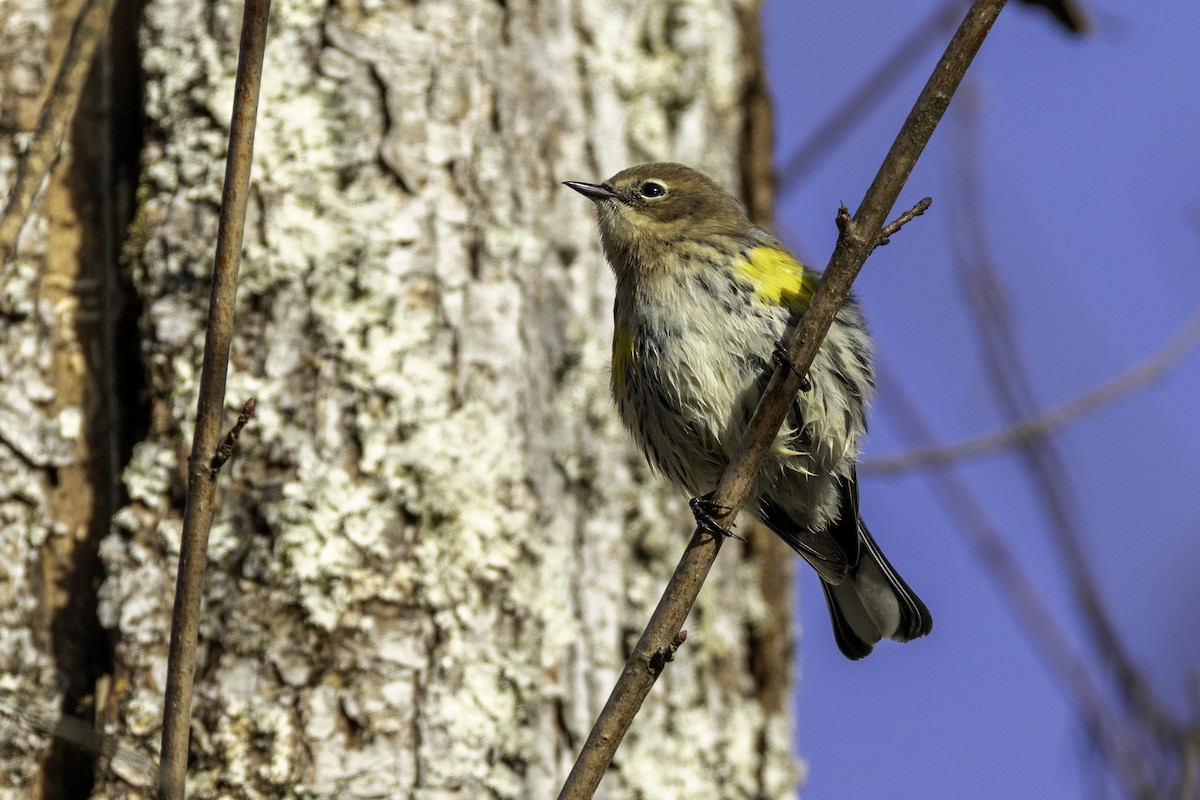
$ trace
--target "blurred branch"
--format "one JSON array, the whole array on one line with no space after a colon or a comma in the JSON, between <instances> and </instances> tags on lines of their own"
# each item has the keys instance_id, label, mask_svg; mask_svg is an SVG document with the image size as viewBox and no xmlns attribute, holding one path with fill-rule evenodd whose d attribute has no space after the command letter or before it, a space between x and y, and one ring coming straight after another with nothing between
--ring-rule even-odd
<instances>
[{"instance_id":1,"label":"blurred branch","mask_svg":"<svg viewBox=\"0 0 1200 800\"><path fill-rule=\"evenodd\" d=\"M0 218L0 276L16 250L19 236L28 216L38 190L57 159L66 133L74 117L75 111L97 49L103 40L116 0L88 0L77 18L52 87L43 107L32 138L17 167L14 182Z\"/></svg>"},{"instance_id":2,"label":"blurred branch","mask_svg":"<svg viewBox=\"0 0 1200 800\"><path fill-rule=\"evenodd\" d=\"M153 784L156 767L152 760L133 749L122 745L114 739L97 731L93 722L74 716L63 715L53 718L29 711L17 697L8 692L0 692L0 714L18 721L28 729L94 753L109 760L112 770L133 787L146 792Z\"/></svg>"},{"instance_id":3,"label":"blurred branch","mask_svg":"<svg viewBox=\"0 0 1200 800\"><path fill-rule=\"evenodd\" d=\"M877 108L879 103L910 71L925 54L950 31L961 12L963 4L961 0L947 0L931 14L901 42L893 52L845 100L831 116L825 120L793 154L785 159L778 173L779 193L784 194L799 185L835 145L843 141L847 133L869 112Z\"/></svg>"},{"instance_id":4,"label":"blurred branch","mask_svg":"<svg viewBox=\"0 0 1200 800\"><path fill-rule=\"evenodd\" d=\"M947 0L924 19L875 69L809 137L784 159L778 173L779 194L783 195L797 187L828 154L871 111L877 108L881 100L900 83L925 54L952 28L963 6L963 0ZM1091 30L1091 22L1081 4L1072 0L1020 0L1026 5L1040 7L1052 15L1067 30L1077 35L1083 35Z\"/></svg>"},{"instance_id":5,"label":"blurred branch","mask_svg":"<svg viewBox=\"0 0 1200 800\"><path fill-rule=\"evenodd\" d=\"M1095 650L1111 672L1130 717L1142 723L1162 747L1142 748L1143 768L1135 773L1120 763L1112 764L1132 797L1163 797L1168 780L1166 767L1179 738L1180 727L1154 693L1140 666L1135 662L1113 622L1088 560L1066 462L1050 436L1026 438L1017 449L1033 490L1045 514ZM986 236L986 215L983 207L980 142L977 105L969 91L952 130L958 133L958 174L952 184L960 193L960 202L949 204L961 217L948 228L961 234L953 240L955 256L972 307L989 380L1003 412L1012 420L1030 416L1035 403L1032 383L1017 341L1003 287Z\"/></svg>"},{"instance_id":6,"label":"blurred branch","mask_svg":"<svg viewBox=\"0 0 1200 800\"><path fill-rule=\"evenodd\" d=\"M1087 663L1075 650L1035 586L1026 575L987 513L983 504L959 473L952 468L924 473L922 478L980 562L984 572L990 579L1060 689L1075 708L1088 734L1108 761L1135 785L1146 785L1149 780L1138 743L1101 692ZM884 361L876 367L882 394L888 398L887 412L894 422L896 435L910 445L926 444L934 440L933 430L905 388L887 367Z\"/></svg>"},{"instance_id":7,"label":"blurred branch","mask_svg":"<svg viewBox=\"0 0 1200 800\"><path fill-rule=\"evenodd\" d=\"M212 519L217 470L214 466L224 406L226 380L233 333L234 305L249 189L255 127L270 6L270 0L248 0L245 4L228 153L217 239L215 263L200 384L196 426L189 464L189 481L173 615L164 708L158 794L159 800L183 800L185 787L191 702L207 542ZM243 411L247 419L254 406Z\"/></svg>"},{"instance_id":8,"label":"blurred branch","mask_svg":"<svg viewBox=\"0 0 1200 800\"><path fill-rule=\"evenodd\" d=\"M1090 18L1084 10L1082 4L1073 0L1020 0L1028 6L1041 7L1055 18L1064 29L1075 35L1083 35L1091 31L1092 26Z\"/></svg>"},{"instance_id":9,"label":"blurred branch","mask_svg":"<svg viewBox=\"0 0 1200 800\"><path fill-rule=\"evenodd\" d=\"M1187 318L1164 345L1159 350L1108 382L1057 407L998 432L951 444L916 449L895 455L865 459L859 463L859 474L893 475L913 470L943 467L955 462L991 454L1038 439L1145 389L1163 378L1186 356L1200 346L1200 306Z\"/></svg>"},{"instance_id":10,"label":"blurred branch","mask_svg":"<svg viewBox=\"0 0 1200 800\"><path fill-rule=\"evenodd\" d=\"M727 525L747 496L768 447L774 441L786 413L836 313L848 295L854 279L877 244L888 213L1006 0L975 0L912 109L853 218L839 225L842 233L810 305L786 347L789 363L776 368L730 463L711 499L716 525ZM638 710L661 672L661 661L677 636L724 541L698 526L658 605L615 685L559 795L560 800L582 800L592 796Z\"/></svg>"}]
</instances>

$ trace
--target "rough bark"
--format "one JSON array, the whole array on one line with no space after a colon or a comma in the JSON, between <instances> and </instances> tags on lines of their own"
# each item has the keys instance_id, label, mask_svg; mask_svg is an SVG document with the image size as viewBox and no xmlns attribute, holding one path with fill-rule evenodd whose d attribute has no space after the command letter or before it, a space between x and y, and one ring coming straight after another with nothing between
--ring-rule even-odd
<instances>
[{"instance_id":1,"label":"rough bark","mask_svg":"<svg viewBox=\"0 0 1200 800\"><path fill-rule=\"evenodd\" d=\"M43 474L72 460L72 443L62 434L58 415L46 407L56 396L51 378L51 342L43 320L32 315L35 269L46 261L46 221L42 215L28 224L21 242L27 255L12 265L10 276L0 288L6 297L22 296L23 319L4 319L0 331L0 372L4 383L0 395L0 631L0 675L4 713L0 714L0 776L0 792L16 798L16 787L27 786L34 796L42 791L39 758L48 748L48 732L26 722L27 717L51 719L57 715L59 698L54 675L54 656L45 639L46 626L35 588L42 583L37 553L53 532ZM46 83L45 53L53 14L40 4L29 2L7 6L0 14L0 51L4 56L0 79L0 124L6 132L30 129L36 121L41 89ZM0 183L9 184L16 162L12 147L0 151Z\"/></svg>"},{"instance_id":2,"label":"rough bark","mask_svg":"<svg viewBox=\"0 0 1200 800\"><path fill-rule=\"evenodd\" d=\"M755 186L764 154L746 151L762 134L761 77L750 37L754 8L727 0L655 3L441 1L417 3L277 3L271 20L229 394L230 409L255 395L259 410L224 475L212 537L194 714L190 797L552 797L687 538L688 512L631 451L607 398L612 280L599 254L592 211L558 181L602 178L633 162L668 158L694 164L733 188ZM148 375L143 398L134 379L116 386L121 403L148 403L148 422L121 473L126 499L100 544L99 618L116 642L99 714L106 736L155 757L173 583L240 17L236 3L165 0L147 5L141 25L146 128L137 219L127 232L125 265L142 310L139 352ZM774 600L758 593L758 550L721 560L688 625L690 636L624 743L601 796L784 797L794 790L786 661L779 648ZM53 717L65 699L53 676L60 656L44 642L30 551L56 535L50 455L18 453L5 435L0 508L6 556L4 670ZM43 320L32 314L9 328L0 357L32 365L17 397L37 406L39 448L59 442L58 470L81 461L61 432L69 396L54 385L51 340L34 336ZM33 796L43 738L0 714L10 746L0 757L13 797ZM101 758L93 797L144 795L148 773L129 760ZM0 290L34 297L39 254L35 236L26 235L27 282Z\"/></svg>"},{"instance_id":3,"label":"rough bark","mask_svg":"<svg viewBox=\"0 0 1200 800\"><path fill-rule=\"evenodd\" d=\"M0 322L0 578L0 777L0 796L82 797L91 792L94 756L66 740L97 745L92 725L97 695L105 691L111 669L110 637L97 620L97 591L102 575L97 546L119 501L117 476L127 451L138 404L135 392L122 406L114 388L137 363L136 352L127 357L128 308L120 302L116 260L123 197L133 197L128 166L135 156L140 129L136 112L128 134L114 132L121 119L113 80L129 76L136 53L119 34L101 55L80 104L75 131L41 193L42 199L24 231L19 255L2 273L0 305L9 312ZM0 129L6 133L0 153L0 185L9 186L24 135L33 128L82 3L51 4L16 0L0 8Z\"/></svg>"}]
</instances>

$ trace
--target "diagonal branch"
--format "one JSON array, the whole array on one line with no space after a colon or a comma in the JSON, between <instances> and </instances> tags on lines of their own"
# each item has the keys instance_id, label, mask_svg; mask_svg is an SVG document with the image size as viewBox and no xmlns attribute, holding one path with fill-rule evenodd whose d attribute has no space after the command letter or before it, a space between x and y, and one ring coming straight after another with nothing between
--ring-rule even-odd
<instances>
[{"instance_id":1,"label":"diagonal branch","mask_svg":"<svg viewBox=\"0 0 1200 800\"><path fill-rule=\"evenodd\" d=\"M40 186L57 159L65 135L72 121L96 51L103 40L116 0L89 0L78 16L52 88L42 109L31 143L17 167L14 182L0 218L0 276L8 261L15 253L19 237Z\"/></svg>"},{"instance_id":2,"label":"diagonal branch","mask_svg":"<svg viewBox=\"0 0 1200 800\"><path fill-rule=\"evenodd\" d=\"M915 164L1006 0L976 0L932 73L853 218L847 222L812 301L786 349L791 364L776 369L712 499L714 506L729 509L716 515L716 523L725 527L747 496L769 445L773 442L788 409L836 313L848 295L853 280L876 245L887 216ZM578 800L591 797L629 726L662 669L655 669L655 656L665 652L681 628L720 549L722 539L698 528L589 736L559 796L560 800Z\"/></svg>"},{"instance_id":3,"label":"diagonal branch","mask_svg":"<svg viewBox=\"0 0 1200 800\"><path fill-rule=\"evenodd\" d=\"M144 791L153 785L156 766L153 761L134 749L124 745L114 738L98 731L94 722L70 715L51 717L32 711L27 703L5 689L0 689L0 715L14 719L30 730L95 754L109 760L110 764L118 765L122 779L136 788Z\"/></svg>"}]
</instances>

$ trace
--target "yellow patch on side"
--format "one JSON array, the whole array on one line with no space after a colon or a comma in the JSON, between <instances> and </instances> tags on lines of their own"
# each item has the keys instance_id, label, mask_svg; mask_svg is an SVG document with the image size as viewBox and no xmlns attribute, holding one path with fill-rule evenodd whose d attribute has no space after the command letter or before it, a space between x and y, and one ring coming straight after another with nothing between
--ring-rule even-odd
<instances>
[{"instance_id":1,"label":"yellow patch on side","mask_svg":"<svg viewBox=\"0 0 1200 800\"><path fill-rule=\"evenodd\" d=\"M794 310L801 311L807 309L817 285L817 276L809 272L790 254L783 250L761 245L748 251L746 259L736 261L733 268L751 283L758 298L766 305L784 305Z\"/></svg>"},{"instance_id":2,"label":"yellow patch on side","mask_svg":"<svg viewBox=\"0 0 1200 800\"><path fill-rule=\"evenodd\" d=\"M612 355L611 374L612 385L614 392L619 394L625 391L627 376L634 359L634 341L632 331L621 323L617 323L614 330Z\"/></svg>"}]
</instances>

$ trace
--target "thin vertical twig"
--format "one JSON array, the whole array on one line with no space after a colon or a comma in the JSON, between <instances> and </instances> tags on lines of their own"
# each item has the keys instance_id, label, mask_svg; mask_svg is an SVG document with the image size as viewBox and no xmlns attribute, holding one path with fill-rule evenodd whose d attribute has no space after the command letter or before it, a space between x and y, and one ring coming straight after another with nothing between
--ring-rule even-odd
<instances>
[{"instance_id":1,"label":"thin vertical twig","mask_svg":"<svg viewBox=\"0 0 1200 800\"><path fill-rule=\"evenodd\" d=\"M230 349L233 335L234 308L249 186L256 118L271 0L247 0L245 5L228 154L218 230L215 264L193 445L189 461L188 497L180 552L165 696L158 797L162 800L183 800L185 787L190 714L203 581L216 475L212 466L220 433Z\"/></svg>"},{"instance_id":2,"label":"thin vertical twig","mask_svg":"<svg viewBox=\"0 0 1200 800\"><path fill-rule=\"evenodd\" d=\"M15 254L20 233L27 219L40 186L57 159L64 139L74 117L79 100L96 52L104 38L116 0L89 0L78 16L51 90L44 104L29 146L18 164L12 187L0 218L0 277L9 259Z\"/></svg>"},{"instance_id":3,"label":"thin vertical twig","mask_svg":"<svg viewBox=\"0 0 1200 800\"><path fill-rule=\"evenodd\" d=\"M975 0L919 96L853 218L842 222L842 233L814 297L786 349L791 363L776 369L711 501L729 510L717 515L716 523L726 524L745 500L769 445L774 441L786 413L836 313L866 259L878 244L880 233L902 187L1006 0ZM592 796L638 710L661 672L662 656L678 634L720 549L722 541L698 527L658 605L597 720L559 796L560 800L581 800Z\"/></svg>"}]
</instances>

